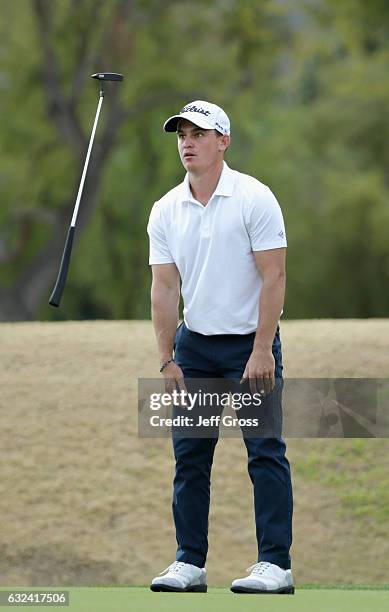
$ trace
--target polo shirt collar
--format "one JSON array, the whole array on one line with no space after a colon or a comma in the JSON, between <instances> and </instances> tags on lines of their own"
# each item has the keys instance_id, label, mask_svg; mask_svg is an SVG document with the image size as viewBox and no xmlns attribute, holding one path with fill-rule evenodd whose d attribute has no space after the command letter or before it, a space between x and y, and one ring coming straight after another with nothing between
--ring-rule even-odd
<instances>
[{"instance_id":1,"label":"polo shirt collar","mask_svg":"<svg viewBox=\"0 0 389 612\"><path fill-rule=\"evenodd\" d=\"M230 197L233 193L234 183L234 174L233 170L229 167L225 161L223 161L223 168L217 186L213 195ZM188 172L187 173L182 184L182 195L181 199L184 203L184 201L195 201L190 189L189 178Z\"/></svg>"}]
</instances>

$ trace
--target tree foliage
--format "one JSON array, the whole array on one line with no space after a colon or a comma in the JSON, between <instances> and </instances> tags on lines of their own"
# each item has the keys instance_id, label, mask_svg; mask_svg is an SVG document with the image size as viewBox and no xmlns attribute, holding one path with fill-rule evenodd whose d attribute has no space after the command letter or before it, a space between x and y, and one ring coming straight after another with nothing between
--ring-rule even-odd
<instances>
[{"instance_id":1,"label":"tree foliage","mask_svg":"<svg viewBox=\"0 0 389 612\"><path fill-rule=\"evenodd\" d=\"M9 320L44 318L149 318L149 276L146 225L152 203L183 178L174 136L162 133L162 121L191 99L211 99L226 109L232 121L232 144L226 158L230 166L254 176L271 187L283 207L288 233L288 284L285 317L354 317L387 316L389 304L388 187L389 129L386 117L389 98L389 10L384 0L297 0L183 0L22 0L4 5L1 25L0 70L1 110L0 169L0 319ZM122 85L108 85L83 197L66 294L59 312L47 306L71 215L98 98L96 85L88 76L98 70L114 70L126 75Z\"/></svg>"}]
</instances>

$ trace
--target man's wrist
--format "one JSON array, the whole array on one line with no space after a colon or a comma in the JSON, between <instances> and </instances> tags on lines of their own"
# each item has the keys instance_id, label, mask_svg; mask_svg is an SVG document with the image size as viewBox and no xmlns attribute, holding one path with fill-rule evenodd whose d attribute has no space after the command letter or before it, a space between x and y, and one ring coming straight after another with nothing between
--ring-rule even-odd
<instances>
[{"instance_id":1,"label":"man's wrist","mask_svg":"<svg viewBox=\"0 0 389 612\"><path fill-rule=\"evenodd\" d=\"M272 340L259 336L257 336L254 341L253 348L254 351L267 351L272 350L272 348L274 336L270 339Z\"/></svg>"},{"instance_id":2,"label":"man's wrist","mask_svg":"<svg viewBox=\"0 0 389 612\"><path fill-rule=\"evenodd\" d=\"M173 355L170 351L170 353L167 353L160 355L159 361L160 363L160 367L166 362L169 360L173 359Z\"/></svg>"},{"instance_id":3,"label":"man's wrist","mask_svg":"<svg viewBox=\"0 0 389 612\"><path fill-rule=\"evenodd\" d=\"M173 360L175 359L171 358L162 363L162 364L160 368L160 373L162 373L167 366L171 363L175 361Z\"/></svg>"},{"instance_id":4,"label":"man's wrist","mask_svg":"<svg viewBox=\"0 0 389 612\"><path fill-rule=\"evenodd\" d=\"M255 353L261 353L272 352L272 345L270 344L271 345L265 344L267 345L261 344L256 344L258 345L253 345L253 349L252 352Z\"/></svg>"}]
</instances>

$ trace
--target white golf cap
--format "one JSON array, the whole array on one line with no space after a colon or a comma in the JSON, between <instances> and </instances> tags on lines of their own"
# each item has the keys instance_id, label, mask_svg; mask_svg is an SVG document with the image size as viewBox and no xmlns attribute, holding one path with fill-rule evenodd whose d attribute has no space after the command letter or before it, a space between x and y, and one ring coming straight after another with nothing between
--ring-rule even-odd
<instances>
[{"instance_id":1,"label":"white golf cap","mask_svg":"<svg viewBox=\"0 0 389 612\"><path fill-rule=\"evenodd\" d=\"M226 113L217 105L201 100L197 100L188 104L181 109L180 113L169 118L164 124L163 129L167 132L176 132L178 121L182 119L185 119L204 129L214 129L223 134L230 135L230 122Z\"/></svg>"}]
</instances>

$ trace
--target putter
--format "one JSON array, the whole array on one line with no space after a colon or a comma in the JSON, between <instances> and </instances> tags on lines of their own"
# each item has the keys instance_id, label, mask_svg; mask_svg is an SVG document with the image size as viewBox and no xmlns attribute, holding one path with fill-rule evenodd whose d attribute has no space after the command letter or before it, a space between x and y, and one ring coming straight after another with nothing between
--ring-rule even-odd
<instances>
[{"instance_id":1,"label":"putter","mask_svg":"<svg viewBox=\"0 0 389 612\"><path fill-rule=\"evenodd\" d=\"M55 286L49 300L49 304L55 307L59 307L62 295L65 285L71 256L76 223L80 202L82 195L85 180L94 139L101 108L104 96L104 81L123 81L123 74L115 73L105 72L103 73L96 73L90 76L99 81L100 87L99 100L91 135L84 165L73 214L66 240L59 270Z\"/></svg>"}]
</instances>

